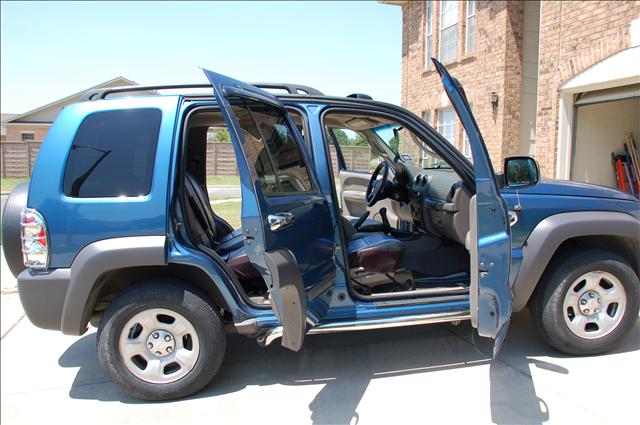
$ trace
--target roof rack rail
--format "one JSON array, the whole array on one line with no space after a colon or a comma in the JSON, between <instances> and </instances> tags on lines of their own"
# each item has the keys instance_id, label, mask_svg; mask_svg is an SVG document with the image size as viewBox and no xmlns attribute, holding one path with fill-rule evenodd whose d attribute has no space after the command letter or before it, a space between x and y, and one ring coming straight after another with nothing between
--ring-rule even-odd
<instances>
[{"instance_id":1,"label":"roof rack rail","mask_svg":"<svg viewBox=\"0 0 640 425\"><path fill-rule=\"evenodd\" d=\"M81 97L80 101L88 101L104 99L111 94L147 91L186 89L211 88L211 84L201 83L195 84L173 84L165 85L133 86L113 87L97 89L88 91ZM324 96L324 94L318 90L308 86L298 84L284 83L250 83L258 88L283 90L292 95L307 95Z\"/></svg>"},{"instance_id":2,"label":"roof rack rail","mask_svg":"<svg viewBox=\"0 0 640 425\"><path fill-rule=\"evenodd\" d=\"M361 93L353 93L346 96L346 97L350 98L361 99L369 100L373 100L373 98L369 95Z\"/></svg>"}]
</instances>

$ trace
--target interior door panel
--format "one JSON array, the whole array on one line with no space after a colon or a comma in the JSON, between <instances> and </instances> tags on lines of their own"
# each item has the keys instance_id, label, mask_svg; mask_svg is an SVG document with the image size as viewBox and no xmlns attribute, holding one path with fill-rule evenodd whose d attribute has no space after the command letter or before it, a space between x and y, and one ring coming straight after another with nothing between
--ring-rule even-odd
<instances>
[{"instance_id":1,"label":"interior door panel","mask_svg":"<svg viewBox=\"0 0 640 425\"><path fill-rule=\"evenodd\" d=\"M371 175L370 173L340 170L339 174L340 186L340 195L342 202L343 215L347 218L359 218L367 209L365 197L366 191Z\"/></svg>"},{"instance_id":2,"label":"interior door panel","mask_svg":"<svg viewBox=\"0 0 640 425\"><path fill-rule=\"evenodd\" d=\"M378 202L372 207L367 206L365 197L366 191L371 175L370 173L340 170L339 174L340 184L340 197L342 204L342 213L345 218L351 219L358 218L366 211L370 211L369 220L376 220L382 222L380 211L384 207L387 211L387 217L392 227L398 228L400 218L411 220L411 215L410 208L408 204L401 205L397 202L390 199L385 199Z\"/></svg>"}]
</instances>

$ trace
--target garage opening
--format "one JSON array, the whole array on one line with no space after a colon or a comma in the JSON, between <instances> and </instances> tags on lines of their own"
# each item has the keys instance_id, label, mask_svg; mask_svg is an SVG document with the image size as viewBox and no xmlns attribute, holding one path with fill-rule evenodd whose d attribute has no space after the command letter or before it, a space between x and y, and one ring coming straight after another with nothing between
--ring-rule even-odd
<instances>
[{"instance_id":1,"label":"garage opening","mask_svg":"<svg viewBox=\"0 0 640 425\"><path fill-rule=\"evenodd\" d=\"M615 158L621 159L632 156L631 152L625 152L625 142L630 150L629 133L638 147L640 132L640 84L633 84L608 89L580 93L576 95L574 105L574 114L572 157L570 175L571 180L586 182L616 188L620 186L618 173L616 173ZM634 179L633 164L629 160L630 176L626 169L622 167L622 177L625 181L628 192L631 192L629 178Z\"/></svg>"}]
</instances>

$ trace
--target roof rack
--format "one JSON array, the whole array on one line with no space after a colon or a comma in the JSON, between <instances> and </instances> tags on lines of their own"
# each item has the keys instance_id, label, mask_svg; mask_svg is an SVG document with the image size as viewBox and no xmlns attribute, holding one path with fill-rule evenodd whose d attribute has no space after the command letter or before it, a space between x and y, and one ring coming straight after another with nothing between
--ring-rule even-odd
<instances>
[{"instance_id":1,"label":"roof rack","mask_svg":"<svg viewBox=\"0 0 640 425\"><path fill-rule=\"evenodd\" d=\"M200 83L198 84L174 84L166 85L134 86L114 87L91 90L86 93L81 97L80 101L88 101L104 99L111 94L147 91L185 89L212 88L211 84ZM250 83L260 89L272 89L283 90L292 95L307 95L324 96L324 94L318 90L308 86L288 83Z\"/></svg>"},{"instance_id":2,"label":"roof rack","mask_svg":"<svg viewBox=\"0 0 640 425\"><path fill-rule=\"evenodd\" d=\"M369 95L361 93L355 93L345 96L348 98L362 99L369 100L373 100L373 98Z\"/></svg>"}]
</instances>

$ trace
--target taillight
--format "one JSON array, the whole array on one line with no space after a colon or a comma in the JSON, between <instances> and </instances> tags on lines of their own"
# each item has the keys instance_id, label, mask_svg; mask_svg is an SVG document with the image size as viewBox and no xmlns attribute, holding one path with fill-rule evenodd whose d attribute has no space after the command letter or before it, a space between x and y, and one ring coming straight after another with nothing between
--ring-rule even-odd
<instances>
[{"instance_id":1,"label":"taillight","mask_svg":"<svg viewBox=\"0 0 640 425\"><path fill-rule=\"evenodd\" d=\"M30 268L39 269L44 269L48 268L49 258L49 249L47 229L45 221L42 215L34 209L25 208L22 212L21 217L21 233L23 260L25 266Z\"/></svg>"}]
</instances>

